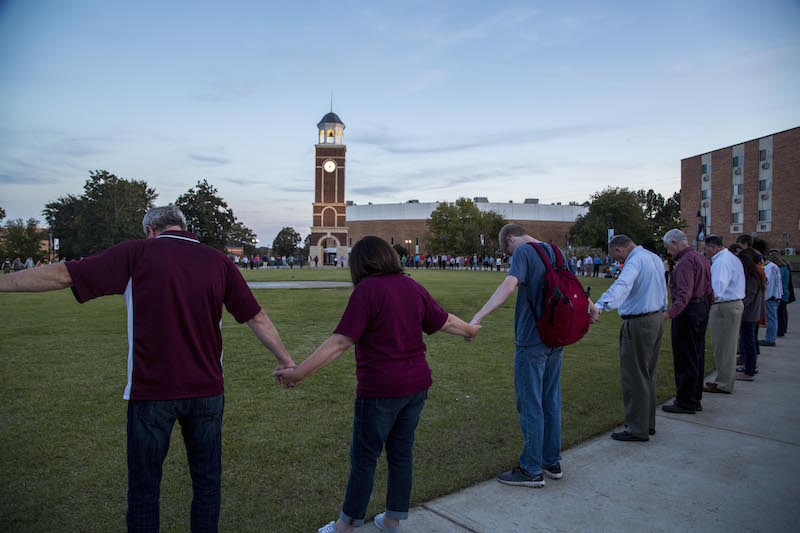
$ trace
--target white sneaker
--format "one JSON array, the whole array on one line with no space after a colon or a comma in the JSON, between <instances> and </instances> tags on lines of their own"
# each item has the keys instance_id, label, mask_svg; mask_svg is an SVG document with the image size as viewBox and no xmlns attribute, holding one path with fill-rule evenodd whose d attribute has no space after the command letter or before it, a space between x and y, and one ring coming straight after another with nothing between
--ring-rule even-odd
<instances>
[{"instance_id":1,"label":"white sneaker","mask_svg":"<svg viewBox=\"0 0 800 533\"><path fill-rule=\"evenodd\" d=\"M321 528L318 529L318 533L336 533L336 524L333 520Z\"/></svg>"},{"instance_id":2,"label":"white sneaker","mask_svg":"<svg viewBox=\"0 0 800 533\"><path fill-rule=\"evenodd\" d=\"M379 514L375 516L374 521L376 527L382 531L386 531L388 533L400 533L400 527L389 527L384 524L384 520L385 512Z\"/></svg>"}]
</instances>

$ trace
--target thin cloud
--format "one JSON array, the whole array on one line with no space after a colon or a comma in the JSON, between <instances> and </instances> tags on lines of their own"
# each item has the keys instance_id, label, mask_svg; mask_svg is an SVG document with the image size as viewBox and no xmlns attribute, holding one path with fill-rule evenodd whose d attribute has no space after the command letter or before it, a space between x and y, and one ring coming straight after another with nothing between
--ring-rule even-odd
<instances>
[{"instance_id":1,"label":"thin cloud","mask_svg":"<svg viewBox=\"0 0 800 533\"><path fill-rule=\"evenodd\" d=\"M225 165L230 163L230 159L227 157L219 155L208 155L204 154L190 153L189 156L191 159L200 163L211 165Z\"/></svg>"}]
</instances>

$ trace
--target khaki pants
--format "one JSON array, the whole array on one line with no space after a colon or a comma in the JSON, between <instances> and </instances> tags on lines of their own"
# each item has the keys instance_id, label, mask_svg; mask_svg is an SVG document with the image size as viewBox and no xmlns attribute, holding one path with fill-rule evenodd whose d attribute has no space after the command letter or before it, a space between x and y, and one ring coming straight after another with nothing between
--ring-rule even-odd
<instances>
[{"instance_id":1,"label":"khaki pants","mask_svg":"<svg viewBox=\"0 0 800 533\"><path fill-rule=\"evenodd\" d=\"M737 342L739 337L741 320L743 312L743 303L740 299L732 301L714 304L711 309L709 317L709 325L717 373L711 382L716 383L718 389L728 392L733 392L736 372L736 354Z\"/></svg>"},{"instance_id":2,"label":"khaki pants","mask_svg":"<svg viewBox=\"0 0 800 533\"><path fill-rule=\"evenodd\" d=\"M621 381L625 411L625 423L629 432L637 436L648 437L650 429L655 429L657 365L665 323L661 311L651 315L623 320L620 335L620 361Z\"/></svg>"}]
</instances>

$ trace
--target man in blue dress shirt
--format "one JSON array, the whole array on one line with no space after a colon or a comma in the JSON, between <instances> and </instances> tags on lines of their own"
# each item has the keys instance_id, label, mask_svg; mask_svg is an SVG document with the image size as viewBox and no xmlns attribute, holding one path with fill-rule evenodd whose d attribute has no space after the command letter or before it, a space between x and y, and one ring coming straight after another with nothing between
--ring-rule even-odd
<instances>
[{"instance_id":1,"label":"man in blue dress shirt","mask_svg":"<svg viewBox=\"0 0 800 533\"><path fill-rule=\"evenodd\" d=\"M668 305L663 263L657 255L637 245L626 235L617 235L609 242L609 251L613 258L624 265L619 277L609 289L601 295L595 305L599 312L617 309L623 320L620 335L620 360L621 380L625 410L625 430L611 435L617 441L646 441L655 433L656 379L657 364L664 328L663 314Z\"/></svg>"}]
</instances>

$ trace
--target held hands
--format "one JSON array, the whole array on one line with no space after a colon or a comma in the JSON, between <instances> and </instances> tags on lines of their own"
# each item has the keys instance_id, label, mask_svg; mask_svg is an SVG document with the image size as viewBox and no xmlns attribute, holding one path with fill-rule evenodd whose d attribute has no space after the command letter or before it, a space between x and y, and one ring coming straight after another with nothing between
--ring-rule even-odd
<instances>
[{"instance_id":1,"label":"held hands","mask_svg":"<svg viewBox=\"0 0 800 533\"><path fill-rule=\"evenodd\" d=\"M471 342L476 338L482 327L478 324L471 324L471 323L466 326L466 331L467 335L464 337L466 342Z\"/></svg>"},{"instance_id":2,"label":"held hands","mask_svg":"<svg viewBox=\"0 0 800 533\"><path fill-rule=\"evenodd\" d=\"M589 304L590 324L594 324L599 321L600 315L600 311L590 299Z\"/></svg>"},{"instance_id":3,"label":"held hands","mask_svg":"<svg viewBox=\"0 0 800 533\"><path fill-rule=\"evenodd\" d=\"M301 377L296 365L292 364L292 366L285 366L279 365L273 373L276 382L282 385L286 388L294 388L304 379Z\"/></svg>"}]
</instances>

